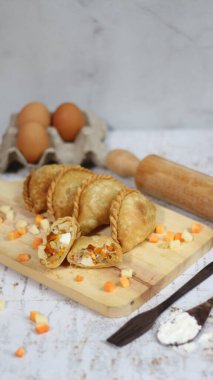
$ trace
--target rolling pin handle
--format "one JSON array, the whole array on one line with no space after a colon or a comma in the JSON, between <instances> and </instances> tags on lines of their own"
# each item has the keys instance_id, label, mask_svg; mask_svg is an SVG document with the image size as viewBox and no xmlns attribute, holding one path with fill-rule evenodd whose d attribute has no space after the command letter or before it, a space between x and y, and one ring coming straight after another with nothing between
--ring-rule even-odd
<instances>
[{"instance_id":1,"label":"rolling pin handle","mask_svg":"<svg viewBox=\"0 0 213 380\"><path fill-rule=\"evenodd\" d=\"M106 161L106 167L113 172L123 177L135 176L138 168L139 162L140 162L138 158L132 153L126 150L120 149L116 149L111 151L107 154Z\"/></svg>"}]
</instances>

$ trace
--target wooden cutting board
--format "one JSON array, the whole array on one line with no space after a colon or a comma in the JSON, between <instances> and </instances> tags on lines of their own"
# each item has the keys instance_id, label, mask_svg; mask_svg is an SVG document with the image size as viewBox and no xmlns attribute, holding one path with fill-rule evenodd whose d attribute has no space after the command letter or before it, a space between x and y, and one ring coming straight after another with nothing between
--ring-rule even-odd
<instances>
[{"instance_id":1,"label":"wooden cutting board","mask_svg":"<svg viewBox=\"0 0 213 380\"><path fill-rule=\"evenodd\" d=\"M104 315L110 317L119 317L127 315L139 307L173 280L209 250L212 246L213 235L212 229L205 225L202 225L202 232L194 236L193 242L189 243L183 243L181 247L175 250L161 248L156 244L150 243L146 241L131 251L125 254L122 264L117 267L102 269L82 269L71 267L66 265L54 270L44 268L39 262L36 251L32 247L32 243L34 236L28 233L20 238L10 242L7 238L7 233L14 228L14 224L6 222L0 225L0 263L1 263L27 276ZM24 219L33 224L34 216L25 210L24 204L22 198L22 182L0 182L0 205L6 204L12 206L16 215L15 220ZM178 213L157 205L157 222L165 225L168 230L179 231L189 228L193 222L193 220ZM120 288L119 281L120 268L129 267L133 269L134 275L129 288ZM103 284L108 280L113 281L118 284L115 290L111 293L106 293L103 289ZM17 255L23 252L29 253L32 256L29 262L21 264L16 261ZM80 274L84 276L84 281L80 283L74 281L75 274ZM105 229L103 233L110 233L109 229Z\"/></svg>"}]
</instances>

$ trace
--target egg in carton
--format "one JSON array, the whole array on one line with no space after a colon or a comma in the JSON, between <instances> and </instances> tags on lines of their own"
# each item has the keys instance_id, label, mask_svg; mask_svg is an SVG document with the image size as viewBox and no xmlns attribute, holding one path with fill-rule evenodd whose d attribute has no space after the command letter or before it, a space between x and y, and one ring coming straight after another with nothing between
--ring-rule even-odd
<instances>
[{"instance_id":1,"label":"egg in carton","mask_svg":"<svg viewBox=\"0 0 213 380\"><path fill-rule=\"evenodd\" d=\"M9 125L5 133L2 138L0 153L0 171L4 172L14 164L31 169L39 167L49 163L59 163L75 165L85 163L85 162L99 166L103 166L104 164L107 151L105 140L107 132L107 125L103 120L90 111L84 111L86 125L81 129L73 142L65 142L61 137L56 128L51 126L47 128L47 130L50 142L50 146L45 150L38 163L34 164L28 163L25 158L16 145L16 139L18 131L16 123L17 114L11 114Z\"/></svg>"}]
</instances>

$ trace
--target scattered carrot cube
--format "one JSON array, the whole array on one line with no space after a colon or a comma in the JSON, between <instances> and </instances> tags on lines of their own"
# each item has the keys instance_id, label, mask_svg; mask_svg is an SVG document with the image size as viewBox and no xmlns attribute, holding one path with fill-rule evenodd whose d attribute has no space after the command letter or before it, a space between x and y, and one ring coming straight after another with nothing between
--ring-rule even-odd
<instances>
[{"instance_id":1,"label":"scattered carrot cube","mask_svg":"<svg viewBox=\"0 0 213 380\"><path fill-rule=\"evenodd\" d=\"M164 226L161 224L160 224L156 226L155 232L159 234L163 234L164 232Z\"/></svg>"},{"instance_id":2,"label":"scattered carrot cube","mask_svg":"<svg viewBox=\"0 0 213 380\"><path fill-rule=\"evenodd\" d=\"M170 231L168 231L165 236L164 239L164 241L170 242L170 241L174 240L175 234L174 232Z\"/></svg>"},{"instance_id":3,"label":"scattered carrot cube","mask_svg":"<svg viewBox=\"0 0 213 380\"><path fill-rule=\"evenodd\" d=\"M157 235L153 234L152 234L148 237L148 241L151 243L157 243L158 242L158 238Z\"/></svg>"},{"instance_id":4,"label":"scattered carrot cube","mask_svg":"<svg viewBox=\"0 0 213 380\"><path fill-rule=\"evenodd\" d=\"M40 245L43 243L43 239L39 237L36 237L33 241L32 247L35 249L37 249L39 246Z\"/></svg>"},{"instance_id":5,"label":"scattered carrot cube","mask_svg":"<svg viewBox=\"0 0 213 380\"><path fill-rule=\"evenodd\" d=\"M25 351L24 347L20 347L16 350L15 355L15 356L20 358L24 356L26 352Z\"/></svg>"},{"instance_id":6,"label":"scattered carrot cube","mask_svg":"<svg viewBox=\"0 0 213 380\"><path fill-rule=\"evenodd\" d=\"M20 227L22 228L18 228L17 230L20 236L22 236L26 234L26 228L24 227Z\"/></svg>"},{"instance_id":7,"label":"scattered carrot cube","mask_svg":"<svg viewBox=\"0 0 213 380\"><path fill-rule=\"evenodd\" d=\"M112 281L109 281L105 282L105 283L103 287L106 292L112 292L116 287L115 283L111 282Z\"/></svg>"},{"instance_id":8,"label":"scattered carrot cube","mask_svg":"<svg viewBox=\"0 0 213 380\"><path fill-rule=\"evenodd\" d=\"M76 275L74 279L76 282L82 282L84 279L84 277L80 275Z\"/></svg>"},{"instance_id":9,"label":"scattered carrot cube","mask_svg":"<svg viewBox=\"0 0 213 380\"><path fill-rule=\"evenodd\" d=\"M25 262L29 261L31 257L29 256L31 255L24 253L22 253L18 255L17 260L19 262Z\"/></svg>"},{"instance_id":10,"label":"scattered carrot cube","mask_svg":"<svg viewBox=\"0 0 213 380\"><path fill-rule=\"evenodd\" d=\"M38 323L37 325L36 323L35 330L38 334L42 334L48 332L49 330L49 326L48 324Z\"/></svg>"},{"instance_id":11,"label":"scattered carrot cube","mask_svg":"<svg viewBox=\"0 0 213 380\"><path fill-rule=\"evenodd\" d=\"M123 288L126 288L130 286L130 282L128 278L124 277L120 277L119 279L120 283Z\"/></svg>"},{"instance_id":12,"label":"scattered carrot cube","mask_svg":"<svg viewBox=\"0 0 213 380\"><path fill-rule=\"evenodd\" d=\"M35 221L34 219L35 225L39 226L42 219L44 218L42 214L37 214L35 217Z\"/></svg>"},{"instance_id":13,"label":"scattered carrot cube","mask_svg":"<svg viewBox=\"0 0 213 380\"><path fill-rule=\"evenodd\" d=\"M9 240L14 240L20 237L20 235L18 231L16 230L12 230L14 231L9 232L8 237Z\"/></svg>"},{"instance_id":14,"label":"scattered carrot cube","mask_svg":"<svg viewBox=\"0 0 213 380\"><path fill-rule=\"evenodd\" d=\"M176 234L175 232L174 239L175 240L179 240L181 242L185 241L184 240L182 236L182 233L178 232Z\"/></svg>"},{"instance_id":15,"label":"scattered carrot cube","mask_svg":"<svg viewBox=\"0 0 213 380\"><path fill-rule=\"evenodd\" d=\"M201 225L198 223L193 223L191 228L191 232L194 233L200 233L201 231Z\"/></svg>"},{"instance_id":16,"label":"scattered carrot cube","mask_svg":"<svg viewBox=\"0 0 213 380\"><path fill-rule=\"evenodd\" d=\"M29 319L34 322L36 321L36 316L38 313L38 311L31 311L30 314Z\"/></svg>"}]
</instances>

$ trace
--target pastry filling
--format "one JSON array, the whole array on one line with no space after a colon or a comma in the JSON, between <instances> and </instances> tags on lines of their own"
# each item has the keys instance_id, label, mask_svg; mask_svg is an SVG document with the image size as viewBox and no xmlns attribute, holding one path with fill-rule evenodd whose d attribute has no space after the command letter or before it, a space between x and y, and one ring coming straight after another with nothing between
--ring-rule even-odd
<instances>
[{"instance_id":1,"label":"pastry filling","mask_svg":"<svg viewBox=\"0 0 213 380\"><path fill-rule=\"evenodd\" d=\"M69 246L71 241L71 236L70 227L67 223L63 223L54 227L51 232L47 235L47 242L44 250L47 255L47 258L57 255L59 259L67 250Z\"/></svg>"},{"instance_id":2,"label":"pastry filling","mask_svg":"<svg viewBox=\"0 0 213 380\"><path fill-rule=\"evenodd\" d=\"M99 264L109 263L113 257L116 253L116 247L113 243L111 244L104 244L103 246L99 247L89 244L86 248L82 248L80 251L76 252L73 253L73 258L74 262L85 266L91 266Z\"/></svg>"}]
</instances>

